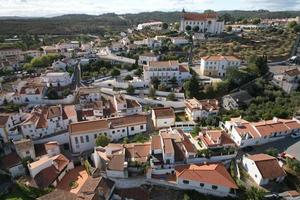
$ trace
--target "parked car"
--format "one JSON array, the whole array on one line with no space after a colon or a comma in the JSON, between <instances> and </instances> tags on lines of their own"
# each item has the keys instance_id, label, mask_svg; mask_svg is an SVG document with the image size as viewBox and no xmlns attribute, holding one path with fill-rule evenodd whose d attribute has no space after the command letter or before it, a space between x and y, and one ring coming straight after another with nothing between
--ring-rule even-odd
<instances>
[{"instance_id":1,"label":"parked car","mask_svg":"<svg viewBox=\"0 0 300 200\"><path fill-rule=\"evenodd\" d=\"M300 136L300 132L296 132L298 133L292 133L291 136L293 138L299 138Z\"/></svg>"}]
</instances>

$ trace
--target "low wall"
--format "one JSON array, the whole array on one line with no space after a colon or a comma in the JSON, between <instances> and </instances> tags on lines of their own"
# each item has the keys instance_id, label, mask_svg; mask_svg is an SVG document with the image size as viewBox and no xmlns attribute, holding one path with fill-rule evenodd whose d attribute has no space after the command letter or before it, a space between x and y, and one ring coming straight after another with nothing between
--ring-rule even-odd
<instances>
[{"instance_id":1,"label":"low wall","mask_svg":"<svg viewBox=\"0 0 300 200\"><path fill-rule=\"evenodd\" d=\"M60 144L69 144L69 132L65 132L65 133L58 134L54 134L52 137L51 135L49 136L44 138L38 139L33 140L34 144L42 144L52 141L56 141Z\"/></svg>"}]
</instances>

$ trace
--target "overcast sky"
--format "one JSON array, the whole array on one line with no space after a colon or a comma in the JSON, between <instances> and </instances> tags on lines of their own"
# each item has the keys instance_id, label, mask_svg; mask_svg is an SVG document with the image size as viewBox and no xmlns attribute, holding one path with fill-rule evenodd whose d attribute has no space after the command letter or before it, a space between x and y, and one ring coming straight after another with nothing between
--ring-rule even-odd
<instances>
[{"instance_id":1,"label":"overcast sky","mask_svg":"<svg viewBox=\"0 0 300 200\"><path fill-rule=\"evenodd\" d=\"M34 16L34 17L41 16L56 16L64 14L94 14L96 15L104 13L113 12L118 14L129 13L134 13L148 11L179 11L184 8L188 11L202 11L207 9L220 10L237 10L235 9L248 10L264 9L273 10L300 10L300 0L0 0L0 16L27 16L25 17Z\"/></svg>"}]
</instances>

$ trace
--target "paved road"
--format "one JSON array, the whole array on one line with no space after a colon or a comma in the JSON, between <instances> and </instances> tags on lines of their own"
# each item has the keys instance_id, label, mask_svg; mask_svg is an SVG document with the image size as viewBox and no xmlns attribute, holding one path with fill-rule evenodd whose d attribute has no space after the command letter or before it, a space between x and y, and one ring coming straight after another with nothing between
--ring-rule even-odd
<instances>
[{"instance_id":1,"label":"paved road","mask_svg":"<svg viewBox=\"0 0 300 200\"><path fill-rule=\"evenodd\" d=\"M280 153L287 151L291 146L298 147L299 151L298 151L300 155L300 138L295 139L290 137L291 136L287 136L286 138L276 141L259 146L255 146L253 151L249 152L249 154L263 153L268 149L272 147L278 149Z\"/></svg>"}]
</instances>

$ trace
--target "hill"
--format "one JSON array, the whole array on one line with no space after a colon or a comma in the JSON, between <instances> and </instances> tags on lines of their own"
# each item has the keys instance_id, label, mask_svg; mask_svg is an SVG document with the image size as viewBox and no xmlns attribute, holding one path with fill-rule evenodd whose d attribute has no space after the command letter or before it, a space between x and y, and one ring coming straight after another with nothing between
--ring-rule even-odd
<instances>
[{"instance_id":1,"label":"hill","mask_svg":"<svg viewBox=\"0 0 300 200\"><path fill-rule=\"evenodd\" d=\"M151 21L163 21L169 23L178 22L180 18L180 12L161 12L158 11L154 12L146 12L135 14L128 14L118 15L113 13L109 13L100 15L66 15L49 18L31 18L9 17L4 17L0 18L0 35L19 34L60 34L62 35L88 33L101 35L108 31L118 31L125 30L130 27L139 23ZM280 18L300 16L300 11L293 11L271 12L266 10L250 11L232 10L234 11L219 11L219 16L226 14L231 15L235 20L243 18L253 18L257 17L264 18Z\"/></svg>"}]
</instances>

